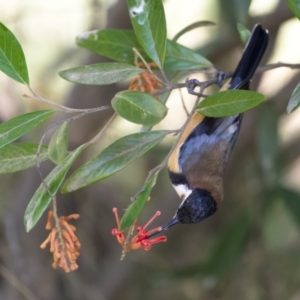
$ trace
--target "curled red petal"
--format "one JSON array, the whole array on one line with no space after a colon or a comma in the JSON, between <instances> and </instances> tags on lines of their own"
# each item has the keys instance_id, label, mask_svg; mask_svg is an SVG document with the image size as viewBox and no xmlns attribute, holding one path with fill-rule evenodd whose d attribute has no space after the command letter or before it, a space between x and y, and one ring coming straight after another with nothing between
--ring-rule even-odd
<instances>
[{"instance_id":1,"label":"curled red petal","mask_svg":"<svg viewBox=\"0 0 300 300\"><path fill-rule=\"evenodd\" d=\"M124 234L121 232L116 228L115 227L112 231L112 235L116 236L118 243L122 245L124 244L125 240Z\"/></svg>"}]
</instances>

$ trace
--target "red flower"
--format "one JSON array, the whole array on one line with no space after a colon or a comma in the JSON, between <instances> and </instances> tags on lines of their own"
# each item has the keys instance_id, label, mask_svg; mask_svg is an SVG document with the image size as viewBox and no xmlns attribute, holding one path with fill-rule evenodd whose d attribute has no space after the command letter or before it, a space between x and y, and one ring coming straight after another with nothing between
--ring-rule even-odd
<instances>
[{"instance_id":1,"label":"red flower","mask_svg":"<svg viewBox=\"0 0 300 300\"><path fill-rule=\"evenodd\" d=\"M129 228L125 238L124 231L119 231L120 225L119 217L117 208L113 208L113 212L115 215L116 221L118 228L112 229L112 235L116 236L118 243L122 245L123 253L121 259L125 258L125 253L131 250L136 250L142 248L145 250L150 250L151 246L156 243L168 241L167 240L166 236L162 236L150 239L147 238L154 232L161 229L161 227L154 228L148 231L146 229L153 220L162 213L158 210L151 219L147 223L145 226L137 226L137 234L130 240L130 238L133 232L136 222Z\"/></svg>"}]
</instances>

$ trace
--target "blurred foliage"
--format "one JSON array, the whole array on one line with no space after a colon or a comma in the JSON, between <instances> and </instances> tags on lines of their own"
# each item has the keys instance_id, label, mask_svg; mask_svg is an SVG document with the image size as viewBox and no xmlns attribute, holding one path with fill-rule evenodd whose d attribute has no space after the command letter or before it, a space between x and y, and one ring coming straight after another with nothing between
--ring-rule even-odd
<instances>
[{"instance_id":1,"label":"blurred foliage","mask_svg":"<svg viewBox=\"0 0 300 300\"><path fill-rule=\"evenodd\" d=\"M52 269L49 256L38 248L45 235L45 230L38 226L29 235L23 230L22 215L29 199L40 182L35 170L30 173L21 173L0 182L1 193L5 198L1 213L1 237L0 299L46 299L101 299L159 299L209 299L243 299L247 300L266 299L299 299L300 261L300 190L288 181L292 174L299 174L299 143L299 134L288 142L283 143L285 107L299 80L299 71L286 81L268 103L246 114L236 150L232 157L227 176L226 195L220 211L213 217L202 223L170 230L167 243L158 245L149 252L138 252L128 256L125 261L119 262L119 249L110 233L115 223L111 209L115 205L127 207L128 197L137 186L141 186L148 170L158 164L169 150L170 144L166 143L154 149L152 153L103 183L72 194L59 203L60 210L67 213L77 211L81 216L81 221L77 225L78 235L82 242L82 252L79 262L79 270L68 276ZM221 29L209 46L217 43L217 47L207 47L208 59L221 65L230 64L230 70L234 69L237 53L241 46L239 40L226 37L237 35L236 23L249 24L259 22L269 29L274 40L283 23L293 17L285 1L279 1L276 11L257 17L251 17L248 13L250 1L227 1L221 0L209 8L219 10L220 20L214 20L218 26L224 25L224 33ZM149 217L159 206L162 211L161 223L171 217L179 203L166 175L162 173L158 178L149 205ZM107 12L110 28L123 28L122 20L128 18L121 0ZM98 88L94 96L97 105L107 99L108 90ZM98 128L103 126L105 119L97 118L91 123ZM70 144L76 144L79 133L70 132ZM76 95L81 95L77 89L71 96L70 104L76 103ZM86 121L77 127L76 131L87 126ZM257 83L254 79L251 89L256 90ZM269 57L277 49L269 48ZM92 97L84 90L87 99ZM115 84L113 94L119 88ZM120 131L121 126L114 130ZM90 2L91 10L94 4Z\"/></svg>"}]
</instances>

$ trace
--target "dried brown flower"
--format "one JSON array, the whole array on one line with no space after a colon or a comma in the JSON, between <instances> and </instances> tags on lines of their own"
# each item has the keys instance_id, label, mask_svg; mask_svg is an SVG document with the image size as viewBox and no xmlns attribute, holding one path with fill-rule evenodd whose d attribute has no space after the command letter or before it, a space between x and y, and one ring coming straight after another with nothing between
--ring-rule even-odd
<instances>
[{"instance_id":1,"label":"dried brown flower","mask_svg":"<svg viewBox=\"0 0 300 300\"><path fill-rule=\"evenodd\" d=\"M137 90L148 93L150 94L155 92L157 88L161 88L163 86L161 82L147 71L146 71L137 75L132 81L129 86L128 90ZM145 68L145 64L141 62L137 64L139 65L138 66L142 68ZM156 67L156 64L152 62L152 63L147 64L151 67Z\"/></svg>"},{"instance_id":2,"label":"dried brown flower","mask_svg":"<svg viewBox=\"0 0 300 300\"><path fill-rule=\"evenodd\" d=\"M76 261L79 255L79 250L81 245L76 235L75 234L76 228L68 223L72 218L76 220L80 217L79 214L72 214L68 216L63 216L58 219L58 224L53 225L53 211L49 211L47 220L46 229L51 231L47 238L40 246L44 250L49 242L50 246L50 252L52 252L54 261L52 265L54 269L55 268L60 267L67 273L76 270L78 267Z\"/></svg>"}]
</instances>

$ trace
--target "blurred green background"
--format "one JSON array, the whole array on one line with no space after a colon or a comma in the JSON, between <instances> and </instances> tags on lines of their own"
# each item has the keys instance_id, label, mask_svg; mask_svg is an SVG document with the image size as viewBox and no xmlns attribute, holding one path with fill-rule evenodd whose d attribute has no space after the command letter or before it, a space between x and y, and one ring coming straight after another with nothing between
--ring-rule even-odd
<instances>
[{"instance_id":1,"label":"blurred green background","mask_svg":"<svg viewBox=\"0 0 300 300\"><path fill-rule=\"evenodd\" d=\"M75 224L82 245L78 271L68 274L51 268L52 258L49 252L40 250L39 246L48 234L44 228L46 217L28 234L24 232L23 217L27 203L40 183L36 168L1 177L0 228L0 299L32 299L48 300L57 299L122 300L155 299L190 300L241 299L245 300L270 299L300 300L300 110L286 116L285 108L292 92L299 81L299 71L281 68L254 76L251 88L267 95L268 102L246 113L238 141L229 165L225 182L225 199L218 213L204 222L191 226L177 226L169 230L167 243L156 245L148 253L142 250L128 253L124 261L119 261L121 250L110 230L116 226L111 207L117 206L120 210L127 207L130 199L142 185L148 171L160 163L172 145L173 139L169 138L145 156L108 180L71 194L58 196L59 215L79 213L81 217ZM127 87L123 84L99 87L77 86L61 79L56 72L72 67L105 60L75 45L75 36L91 29L118 28L131 28L125 0L68 0L62 1L12 0L0 2L0 19L16 36L22 45L26 56L32 87L43 97L77 108L93 107L107 104L116 92ZM270 42L263 63L287 62L300 63L300 22L294 18L284 0L217 0L187 1L165 0L164 4L170 38L187 25L198 20L212 20L218 25L194 30L181 37L179 43L198 50L219 68L226 70L234 70L243 48L236 31L236 23L241 22L250 29L257 22L270 31ZM0 122L19 114L46 107L40 103L21 98L23 93L28 93L27 89L0 73ZM163 214L156 222L160 226L172 217L179 203L165 170L160 175L149 202L139 221L143 225L158 208ZM104 111L76 121L71 126L70 150L86 141L101 129L113 111ZM106 137L86 152L76 163L74 169L117 138L138 130L137 126L118 118L107 132ZM168 103L168 116L158 128L179 128L185 117L178 92L173 92ZM38 142L44 129L40 128L25 136L24 141ZM43 164L45 174L54 166L48 162ZM184 94L191 107L195 98Z\"/></svg>"}]
</instances>

